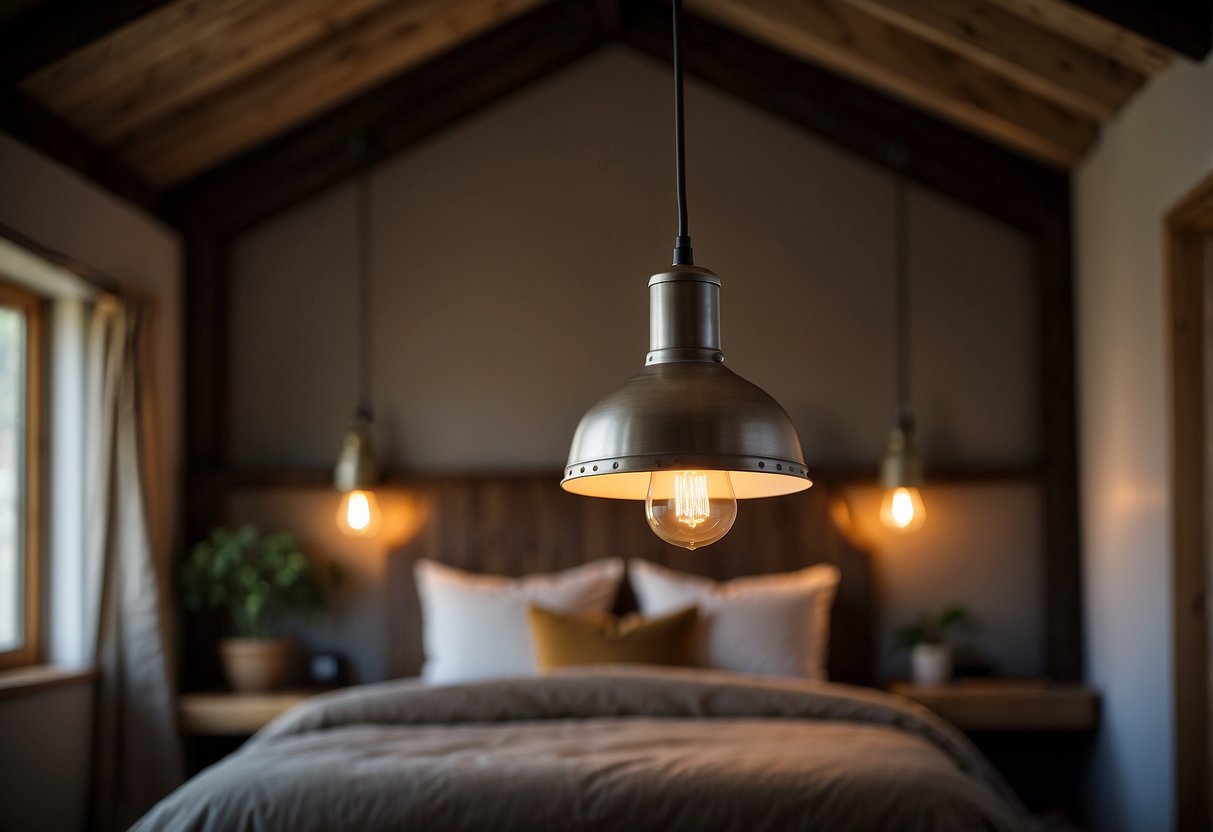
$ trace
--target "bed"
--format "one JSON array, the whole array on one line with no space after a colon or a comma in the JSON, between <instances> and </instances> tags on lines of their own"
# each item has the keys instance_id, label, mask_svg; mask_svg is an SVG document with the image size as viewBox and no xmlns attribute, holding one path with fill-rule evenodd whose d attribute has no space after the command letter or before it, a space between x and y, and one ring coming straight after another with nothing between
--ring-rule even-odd
<instances>
[{"instance_id":1,"label":"bed","mask_svg":"<svg viewBox=\"0 0 1213 832\"><path fill-rule=\"evenodd\" d=\"M744 505L731 536L709 549L692 553L670 548L649 534L637 505L566 496L546 477L450 479L418 485L412 495L424 516L414 537L389 557L388 665L402 678L319 696L282 716L235 753L168 796L135 827L141 830L387 830L680 830L684 829L1007 830L1027 828L1029 820L1013 794L963 736L918 705L868 688L873 669L871 581L868 554L850 537L829 494L823 489ZM575 667L535 676L441 685L424 684L414 678L422 660L419 608L412 567L421 556L469 569L508 575L548 572L619 553L718 578L788 571L817 562L831 562L843 575L833 609L829 663L832 682L653 666ZM627 610L634 602L625 591L616 606Z\"/></svg>"}]
</instances>

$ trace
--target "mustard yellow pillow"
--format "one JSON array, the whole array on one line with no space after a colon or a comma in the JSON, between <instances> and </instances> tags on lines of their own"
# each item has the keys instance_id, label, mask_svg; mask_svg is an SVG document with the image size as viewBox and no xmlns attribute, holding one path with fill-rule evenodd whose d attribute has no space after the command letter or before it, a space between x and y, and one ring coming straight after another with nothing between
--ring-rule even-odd
<instances>
[{"instance_id":1,"label":"mustard yellow pillow","mask_svg":"<svg viewBox=\"0 0 1213 832\"><path fill-rule=\"evenodd\" d=\"M659 617L647 618L632 614L619 618L609 615L587 617L562 614L531 605L528 611L537 664L541 671L572 665L626 663L670 665L691 665L694 654L694 640L698 611L693 607Z\"/></svg>"}]
</instances>

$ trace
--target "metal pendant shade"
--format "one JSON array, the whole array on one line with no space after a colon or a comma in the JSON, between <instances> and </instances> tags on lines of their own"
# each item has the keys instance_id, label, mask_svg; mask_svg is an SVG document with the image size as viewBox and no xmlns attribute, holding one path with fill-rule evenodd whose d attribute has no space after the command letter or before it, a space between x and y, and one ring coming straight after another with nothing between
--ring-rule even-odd
<instances>
[{"instance_id":1,"label":"metal pendant shade","mask_svg":"<svg viewBox=\"0 0 1213 832\"><path fill-rule=\"evenodd\" d=\"M650 348L643 369L585 413L575 433L561 483L565 490L580 495L646 501L646 514L653 530L665 541L691 549L717 541L731 527L738 499L770 497L798 492L810 487L799 439L790 418L774 399L724 366L719 323L720 278L710 270L694 265L687 215L680 25L681 1L672 0L676 186L678 221L672 267L650 278ZM654 491L660 472L674 473L674 495L665 497ZM710 518L718 525L710 535L696 530ZM708 472L726 472L729 476L709 485Z\"/></svg>"},{"instance_id":2,"label":"metal pendant shade","mask_svg":"<svg viewBox=\"0 0 1213 832\"><path fill-rule=\"evenodd\" d=\"M708 269L681 264L650 278L650 349L643 369L585 413L576 431L562 482L564 490L587 496L645 500L653 471L699 470L729 472L736 499L770 497L797 492L811 486L796 429L782 407L767 393L726 368L720 342L719 313L720 279Z\"/></svg>"}]
</instances>

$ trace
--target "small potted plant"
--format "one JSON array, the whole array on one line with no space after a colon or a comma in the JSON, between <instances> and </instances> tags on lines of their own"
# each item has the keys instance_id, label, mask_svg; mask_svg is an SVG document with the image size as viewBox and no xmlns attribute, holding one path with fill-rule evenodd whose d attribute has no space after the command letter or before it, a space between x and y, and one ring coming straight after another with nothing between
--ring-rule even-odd
<instances>
[{"instance_id":1,"label":"small potted plant","mask_svg":"<svg viewBox=\"0 0 1213 832\"><path fill-rule=\"evenodd\" d=\"M192 549L180 573L181 591L186 607L195 610L226 610L235 636L220 640L219 651L225 674L233 689L244 692L274 690L283 683L288 667L292 645L288 639L275 636L283 620L293 615L319 613L324 607L324 587L340 579L335 564L330 563L325 581L288 533L260 536L254 527L246 525L234 531L219 527Z\"/></svg>"},{"instance_id":2,"label":"small potted plant","mask_svg":"<svg viewBox=\"0 0 1213 832\"><path fill-rule=\"evenodd\" d=\"M896 647L910 650L913 681L919 684L930 685L941 684L952 676L952 646L946 640L948 633L969 620L968 612L961 606L953 605L936 612L924 611L915 622L904 626L895 632Z\"/></svg>"}]
</instances>

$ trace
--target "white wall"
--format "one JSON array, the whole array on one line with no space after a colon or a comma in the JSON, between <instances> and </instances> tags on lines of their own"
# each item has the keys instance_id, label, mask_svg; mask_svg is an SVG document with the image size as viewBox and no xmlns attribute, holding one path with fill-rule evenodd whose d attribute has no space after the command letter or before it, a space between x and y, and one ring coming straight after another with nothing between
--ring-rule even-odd
<instances>
[{"instance_id":1,"label":"white wall","mask_svg":"<svg viewBox=\"0 0 1213 832\"><path fill-rule=\"evenodd\" d=\"M166 562L171 555L170 536L175 523L181 451L181 370L180 247L176 235L161 223L7 136L0 133L0 222L41 244L110 276L121 286L154 299L157 313L156 362L151 379L160 419L158 441L155 446L157 483L150 484L164 500L165 513L154 525L159 541L155 554ZM9 789L10 779L4 778L6 798L0 802L0 828L73 828L71 818L82 818L87 798L87 770L90 745L91 698L85 688L35 693L3 705L0 750L0 770L20 765L29 750L8 738L22 736L8 729L17 722L44 732L47 746L59 762L25 770L23 785ZM17 821L44 816L45 827Z\"/></svg>"},{"instance_id":2,"label":"white wall","mask_svg":"<svg viewBox=\"0 0 1213 832\"><path fill-rule=\"evenodd\" d=\"M1172 658L1170 586L1169 441L1165 343L1162 219L1167 211L1213 167L1213 65L1195 67L1181 61L1158 78L1105 129L1101 141L1075 178L1078 347L1087 679L1104 694L1104 715L1092 777L1090 811L1099 829L1155 832L1172 826L1174 765Z\"/></svg>"},{"instance_id":3,"label":"white wall","mask_svg":"<svg viewBox=\"0 0 1213 832\"><path fill-rule=\"evenodd\" d=\"M380 448L389 468L408 471L559 470L581 413L640 366L647 348L647 278L669 262L674 220L669 68L622 47L602 50L374 169L372 179L374 215L374 387ZM878 465L894 412L893 179L884 171L748 105L692 81L687 87L690 217L697 259L721 275L723 343L730 365L784 403L799 429L810 464ZM239 238L233 257L231 444L234 464L257 469L331 466L356 397L355 191L346 181ZM915 399L928 461L937 464L1022 464L1038 456L1036 297L1030 245L1022 235L939 195L913 187L910 204ZM1032 486L928 489L932 522L914 538L896 538L868 525L877 546L884 633L931 605L963 600L984 623L976 639L1008 673L1042 673L1040 503ZM354 653L364 679L382 665L369 638L382 605L376 582L383 555L338 537L331 528L337 500L332 494L245 492L232 500L231 518L294 530L316 552L342 559L359 578L343 600L344 617L316 640ZM854 498L873 516L875 501L860 488Z\"/></svg>"}]
</instances>

